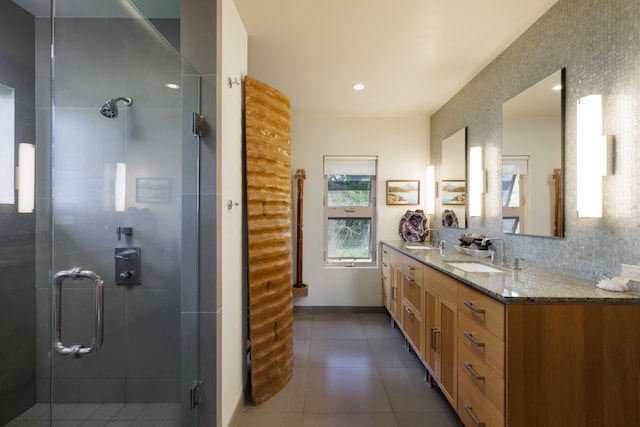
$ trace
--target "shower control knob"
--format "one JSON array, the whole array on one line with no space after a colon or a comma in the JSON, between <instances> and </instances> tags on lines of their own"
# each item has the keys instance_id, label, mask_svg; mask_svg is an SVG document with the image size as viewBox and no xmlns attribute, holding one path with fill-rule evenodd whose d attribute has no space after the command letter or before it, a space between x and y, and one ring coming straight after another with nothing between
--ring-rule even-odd
<instances>
[{"instance_id":1,"label":"shower control knob","mask_svg":"<svg viewBox=\"0 0 640 427\"><path fill-rule=\"evenodd\" d=\"M120 274L120 278L123 279L130 279L133 275L130 271L126 271L121 273Z\"/></svg>"}]
</instances>

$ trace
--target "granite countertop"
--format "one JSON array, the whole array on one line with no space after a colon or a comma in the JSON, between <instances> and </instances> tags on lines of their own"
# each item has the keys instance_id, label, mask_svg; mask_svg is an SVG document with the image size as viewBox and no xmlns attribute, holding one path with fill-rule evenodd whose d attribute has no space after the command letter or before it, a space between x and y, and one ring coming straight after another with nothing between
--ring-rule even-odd
<instances>
[{"instance_id":1,"label":"granite countertop","mask_svg":"<svg viewBox=\"0 0 640 427\"><path fill-rule=\"evenodd\" d=\"M382 243L395 249L492 297L503 302L541 301L554 302L624 302L629 303L640 302L640 292L616 292L604 290L596 287L596 282L586 280L521 263L521 269L505 268L497 266L501 271L488 273L466 272L448 264L448 262L463 261L472 261L490 264L489 258L473 257L457 251L453 246L446 247L442 252L437 248L432 248L428 245L413 242L395 241L383 241ZM404 246L427 246L431 249L411 249Z\"/></svg>"}]
</instances>

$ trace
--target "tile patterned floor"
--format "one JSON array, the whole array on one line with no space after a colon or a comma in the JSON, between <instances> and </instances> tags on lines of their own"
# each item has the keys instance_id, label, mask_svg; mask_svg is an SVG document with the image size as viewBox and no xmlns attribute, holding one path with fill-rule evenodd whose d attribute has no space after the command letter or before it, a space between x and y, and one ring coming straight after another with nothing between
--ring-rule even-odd
<instances>
[{"instance_id":1,"label":"tile patterned floor","mask_svg":"<svg viewBox=\"0 0 640 427\"><path fill-rule=\"evenodd\" d=\"M383 314L367 314L337 315L324 314L320 315L295 315L294 322L295 367L292 381L276 396L264 404L256 407L247 402L235 427L442 427L456 427L461 425L457 416L437 388L429 388L423 380L425 369L415 354L404 349L404 339L398 329L391 328L389 318Z\"/></svg>"},{"instance_id":2,"label":"tile patterned floor","mask_svg":"<svg viewBox=\"0 0 640 427\"><path fill-rule=\"evenodd\" d=\"M52 413L53 427L181 427L179 422L180 412L179 404L175 403L112 403L108 404L54 404ZM8 427L48 427L48 404L36 404L5 426Z\"/></svg>"},{"instance_id":3,"label":"tile patterned floor","mask_svg":"<svg viewBox=\"0 0 640 427\"><path fill-rule=\"evenodd\" d=\"M276 396L261 406L245 405L236 427L457 427L461 425L456 415L437 388L429 388L423 380L425 369L414 353L405 350L403 337L398 329L391 328L389 318L383 314L366 314L338 315L324 314L320 315L295 315L294 326L295 364L293 380ZM150 403L146 404L55 404L53 410L53 427L179 427L179 404ZM37 404L6 425L9 427L47 427L48 405Z\"/></svg>"}]
</instances>

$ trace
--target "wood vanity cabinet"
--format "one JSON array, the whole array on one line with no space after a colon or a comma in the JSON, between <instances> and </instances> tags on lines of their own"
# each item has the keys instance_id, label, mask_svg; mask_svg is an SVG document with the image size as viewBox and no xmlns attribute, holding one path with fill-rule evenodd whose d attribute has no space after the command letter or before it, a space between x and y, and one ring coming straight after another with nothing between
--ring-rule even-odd
<instances>
[{"instance_id":1,"label":"wood vanity cabinet","mask_svg":"<svg viewBox=\"0 0 640 427\"><path fill-rule=\"evenodd\" d=\"M382 303L388 310L390 309L391 293L391 284L390 261L390 253L391 249L383 245L381 249L381 282L382 280L381 295Z\"/></svg>"},{"instance_id":2,"label":"wood vanity cabinet","mask_svg":"<svg viewBox=\"0 0 640 427\"><path fill-rule=\"evenodd\" d=\"M382 255L381 277L382 283L382 302L395 322L401 324L400 307L400 291L401 275L402 271L400 269L401 261L405 255L384 245L381 246Z\"/></svg>"},{"instance_id":3,"label":"wood vanity cabinet","mask_svg":"<svg viewBox=\"0 0 640 427\"><path fill-rule=\"evenodd\" d=\"M425 264L409 269L407 261L417 262L403 253L383 246L389 252L390 288L395 281L401 291L397 301L391 300L387 308L416 350L422 344L422 361L466 427L523 427L603 427L640 426L640 303L603 300L587 301L569 299L561 301L538 299L530 301L496 299ZM421 344L416 344L415 335L419 327L422 331ZM406 278L407 271L413 272L412 281ZM421 298L414 295L421 285ZM410 308L415 315L411 317L405 308Z\"/></svg>"},{"instance_id":4,"label":"wood vanity cabinet","mask_svg":"<svg viewBox=\"0 0 640 427\"><path fill-rule=\"evenodd\" d=\"M424 266L424 302L425 346L423 360L432 377L451 404L455 409L457 400L457 370L456 366L457 354L457 300L458 282L454 279L429 267Z\"/></svg>"}]
</instances>

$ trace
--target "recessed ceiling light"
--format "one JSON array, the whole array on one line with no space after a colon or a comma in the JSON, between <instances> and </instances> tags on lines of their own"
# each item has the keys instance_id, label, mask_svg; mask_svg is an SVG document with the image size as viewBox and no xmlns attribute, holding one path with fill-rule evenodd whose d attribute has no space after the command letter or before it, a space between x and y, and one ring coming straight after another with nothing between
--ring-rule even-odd
<instances>
[{"instance_id":1,"label":"recessed ceiling light","mask_svg":"<svg viewBox=\"0 0 640 427\"><path fill-rule=\"evenodd\" d=\"M560 91L562 89L562 85L560 84L556 85L551 89L554 91Z\"/></svg>"},{"instance_id":2,"label":"recessed ceiling light","mask_svg":"<svg viewBox=\"0 0 640 427\"><path fill-rule=\"evenodd\" d=\"M180 89L180 86L178 84L172 83L167 83L164 85L168 88L173 89Z\"/></svg>"},{"instance_id":3,"label":"recessed ceiling light","mask_svg":"<svg viewBox=\"0 0 640 427\"><path fill-rule=\"evenodd\" d=\"M352 85L352 88L357 91L360 91L364 89L364 85L360 83L357 83Z\"/></svg>"}]
</instances>

